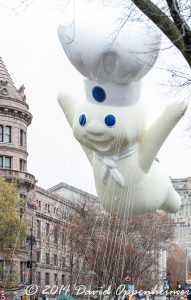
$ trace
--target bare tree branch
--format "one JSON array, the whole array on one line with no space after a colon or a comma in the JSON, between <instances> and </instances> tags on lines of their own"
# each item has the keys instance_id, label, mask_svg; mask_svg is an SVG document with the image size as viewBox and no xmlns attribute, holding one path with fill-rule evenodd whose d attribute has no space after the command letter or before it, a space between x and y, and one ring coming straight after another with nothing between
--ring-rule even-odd
<instances>
[{"instance_id":1,"label":"bare tree branch","mask_svg":"<svg viewBox=\"0 0 191 300\"><path fill-rule=\"evenodd\" d=\"M149 0L132 0L135 5L151 20L157 25L166 36L170 39L172 43L175 43L176 47L180 50L182 49L183 45L183 38L180 32L175 25L173 21L158 7L151 1Z\"/></svg>"},{"instance_id":2,"label":"bare tree branch","mask_svg":"<svg viewBox=\"0 0 191 300\"><path fill-rule=\"evenodd\" d=\"M178 11L176 11L176 16L174 13L173 16L176 20L177 24L172 21L165 12L156 5L150 0L132 0L132 1L150 20L154 22L158 27L170 40L180 51L185 58L189 65L190 67L191 65L191 32L189 27L186 22L178 13ZM181 32L179 28L183 23L184 25L185 26L182 26ZM168 0L169 4L172 1ZM181 17L181 22L179 25L180 19Z\"/></svg>"},{"instance_id":3,"label":"bare tree branch","mask_svg":"<svg viewBox=\"0 0 191 300\"><path fill-rule=\"evenodd\" d=\"M175 24L181 33L182 34L184 34L186 27L188 31L190 29L188 25L184 19L181 15L180 9L177 1L175 0L166 0L166 1L168 5L171 16L174 21Z\"/></svg>"}]
</instances>

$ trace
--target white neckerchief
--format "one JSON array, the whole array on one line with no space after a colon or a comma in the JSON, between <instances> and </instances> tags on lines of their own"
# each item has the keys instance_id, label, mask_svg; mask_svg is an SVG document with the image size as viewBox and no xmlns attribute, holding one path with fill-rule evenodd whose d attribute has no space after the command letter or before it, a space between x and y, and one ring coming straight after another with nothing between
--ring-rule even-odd
<instances>
[{"instance_id":1,"label":"white neckerchief","mask_svg":"<svg viewBox=\"0 0 191 300\"><path fill-rule=\"evenodd\" d=\"M122 187L124 187L124 180L121 174L116 167L116 163L120 160L124 158L128 157L134 154L137 150L138 144L136 143L122 150L117 154L111 155L103 155L100 153L95 153L96 157L98 160L102 160L103 164L104 164L101 170L100 176L103 183L106 185L107 181L107 178L109 174L110 173L114 180Z\"/></svg>"}]
</instances>

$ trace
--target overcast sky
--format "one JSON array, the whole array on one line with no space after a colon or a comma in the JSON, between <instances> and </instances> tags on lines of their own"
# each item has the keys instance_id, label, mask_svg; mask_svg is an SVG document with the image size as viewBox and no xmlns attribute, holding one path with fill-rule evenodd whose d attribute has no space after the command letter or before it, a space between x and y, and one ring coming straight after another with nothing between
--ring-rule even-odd
<instances>
[{"instance_id":1,"label":"overcast sky","mask_svg":"<svg viewBox=\"0 0 191 300\"><path fill-rule=\"evenodd\" d=\"M65 1L35 0L31 6L24 10L18 8L16 14L9 9L16 0L14 1L0 1L0 39L1 39L0 54L14 82L17 87L24 83L26 90L27 102L30 107L30 111L33 115L33 120L28 129L28 171L36 176L39 185L44 188L48 188L62 181L95 194L95 190L92 169L79 145L72 136L72 132L57 102L57 94L61 91L68 91L76 95L78 99L83 98L83 79L79 73L75 70L67 59L57 37L57 28L62 19L62 13ZM156 114L167 104L169 100L175 97L175 93L169 93L167 87L165 86L169 78L165 72L161 70L161 66L166 66L169 62L183 65L184 61L177 51L163 51L159 63L145 78L143 84L143 89L141 97L145 100L150 115L149 120L153 119ZM184 177L191 176L191 148L186 139L182 137L183 129L186 122L186 117L168 139L162 149L158 156L161 162L169 175L173 177ZM189 95L187 89L177 97L186 97ZM11 5L7 8L7 2ZM1 4L5 4L3 8Z\"/></svg>"}]
</instances>

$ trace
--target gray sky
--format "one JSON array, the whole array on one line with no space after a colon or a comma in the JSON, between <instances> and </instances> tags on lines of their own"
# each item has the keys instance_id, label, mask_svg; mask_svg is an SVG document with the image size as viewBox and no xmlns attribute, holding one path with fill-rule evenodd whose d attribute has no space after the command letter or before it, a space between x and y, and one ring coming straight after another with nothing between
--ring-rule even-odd
<instances>
[{"instance_id":1,"label":"gray sky","mask_svg":"<svg viewBox=\"0 0 191 300\"><path fill-rule=\"evenodd\" d=\"M41 1L36 0L30 7L24 10L19 10L18 14L12 14L9 9L1 6L5 1L0 2L0 13L1 49L0 54L14 82L17 87L24 83L26 90L27 102L33 115L33 120L28 130L28 150L29 154L28 163L28 168L29 172L35 175L39 185L44 188L50 187L62 181L95 194L94 182L92 169L79 145L72 136L72 132L57 102L57 94L61 91L65 91L73 93L78 99L82 99L84 94L83 89L83 79L79 73L75 70L67 59L57 37L57 27L62 21L62 14L63 2L60 0L55 1L51 0ZM184 62L180 55L175 51L170 50L162 52L158 65L144 78L142 96L148 108L149 118L150 122L168 102L170 99L174 99L177 92L173 93L165 86L170 77L165 72L160 69L163 64L178 64L182 66ZM191 146L187 142L186 138L182 138L182 128L186 122L186 117L178 127L170 136L161 150L158 156L162 164L170 176L175 177L184 177L191 176ZM180 97L186 97L189 95L187 90L177 95Z\"/></svg>"}]
</instances>

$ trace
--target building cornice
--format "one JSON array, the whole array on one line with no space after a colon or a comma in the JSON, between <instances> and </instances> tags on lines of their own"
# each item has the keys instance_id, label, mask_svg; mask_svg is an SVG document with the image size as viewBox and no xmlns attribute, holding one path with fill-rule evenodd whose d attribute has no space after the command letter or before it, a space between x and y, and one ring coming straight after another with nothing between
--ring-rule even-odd
<instances>
[{"instance_id":1,"label":"building cornice","mask_svg":"<svg viewBox=\"0 0 191 300\"><path fill-rule=\"evenodd\" d=\"M27 103L22 100L20 100L15 97L16 98L12 97L6 96L8 97L2 96L0 94L0 100L10 101L15 102L22 105L26 107L27 110L29 110L29 105Z\"/></svg>"},{"instance_id":2,"label":"building cornice","mask_svg":"<svg viewBox=\"0 0 191 300\"><path fill-rule=\"evenodd\" d=\"M34 188L36 184L37 180L36 181L35 176L27 172L20 171L11 169L2 169L4 168L0 169L0 176L2 176L6 178L8 180L14 181L14 180L19 184L24 184L28 186L29 190Z\"/></svg>"},{"instance_id":3,"label":"building cornice","mask_svg":"<svg viewBox=\"0 0 191 300\"><path fill-rule=\"evenodd\" d=\"M55 193L53 193L48 190L46 190L38 186L36 186L36 191L41 194L50 198L53 200L58 201L67 206L70 208L71 208L77 211L79 210L79 207L78 207L69 200L71 199L64 199L66 198Z\"/></svg>"},{"instance_id":4,"label":"building cornice","mask_svg":"<svg viewBox=\"0 0 191 300\"><path fill-rule=\"evenodd\" d=\"M97 201L97 197L94 195L80 189L65 183L62 182L48 189L48 191L53 192L57 193L56 192L56 190L57 190L63 187L64 188L66 188L72 191L74 191L84 196L85 197L91 198L92 200Z\"/></svg>"},{"instance_id":5,"label":"building cornice","mask_svg":"<svg viewBox=\"0 0 191 300\"><path fill-rule=\"evenodd\" d=\"M28 127L31 123L32 119L32 114L27 111L23 110L19 108L15 108L8 106L4 105L0 105L0 115L4 115L24 121Z\"/></svg>"},{"instance_id":6,"label":"building cornice","mask_svg":"<svg viewBox=\"0 0 191 300\"><path fill-rule=\"evenodd\" d=\"M36 217L38 217L42 219L47 220L51 222L57 223L58 224L62 223L63 225L63 222L65 226L69 226L70 224L70 226L72 225L68 222L62 219L63 220L61 220L57 218L55 218L44 213L37 211L36 212Z\"/></svg>"},{"instance_id":7,"label":"building cornice","mask_svg":"<svg viewBox=\"0 0 191 300\"><path fill-rule=\"evenodd\" d=\"M7 150L12 151L18 153L18 152L24 154L28 156L28 153L26 149L24 148L15 147L14 145L8 144L4 142L0 142L0 151L3 150Z\"/></svg>"}]
</instances>

